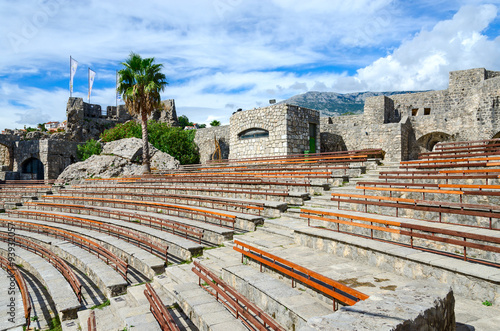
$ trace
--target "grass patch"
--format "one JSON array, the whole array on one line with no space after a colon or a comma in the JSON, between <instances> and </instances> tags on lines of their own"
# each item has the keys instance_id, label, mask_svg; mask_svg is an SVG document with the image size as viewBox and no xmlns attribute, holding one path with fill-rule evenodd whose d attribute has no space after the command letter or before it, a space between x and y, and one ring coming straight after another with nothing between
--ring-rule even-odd
<instances>
[{"instance_id":1,"label":"grass patch","mask_svg":"<svg viewBox=\"0 0 500 331\"><path fill-rule=\"evenodd\" d=\"M96 305L90 308L90 309L94 310L92 309L103 309L105 307L110 305L110 300L108 299L102 303L98 305Z\"/></svg>"},{"instance_id":2,"label":"grass patch","mask_svg":"<svg viewBox=\"0 0 500 331\"><path fill-rule=\"evenodd\" d=\"M59 316L55 316L57 317L52 318L50 322L48 323L49 329L48 331L62 331L62 327L61 322L59 318Z\"/></svg>"},{"instance_id":3,"label":"grass patch","mask_svg":"<svg viewBox=\"0 0 500 331\"><path fill-rule=\"evenodd\" d=\"M490 301L486 300L482 302L483 305L488 306L492 306L492 303Z\"/></svg>"},{"instance_id":4,"label":"grass patch","mask_svg":"<svg viewBox=\"0 0 500 331\"><path fill-rule=\"evenodd\" d=\"M216 246L210 247L203 247L203 250L210 250L218 248L222 248L226 246L223 244L221 244Z\"/></svg>"}]
</instances>

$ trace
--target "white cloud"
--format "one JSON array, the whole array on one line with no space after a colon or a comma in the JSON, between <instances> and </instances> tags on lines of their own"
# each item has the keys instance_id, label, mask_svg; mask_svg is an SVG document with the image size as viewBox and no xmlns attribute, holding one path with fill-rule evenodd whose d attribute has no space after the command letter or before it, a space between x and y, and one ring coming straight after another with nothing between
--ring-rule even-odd
<instances>
[{"instance_id":1,"label":"white cloud","mask_svg":"<svg viewBox=\"0 0 500 331\"><path fill-rule=\"evenodd\" d=\"M402 43L400 47L389 55L379 59L370 65L359 70L356 76L351 79L351 87L355 87L357 82L359 87L365 87L373 91L444 89L448 85L448 71L467 69L477 67L484 67L494 70L500 68L500 38L490 40L481 32L488 27L497 16L497 8L492 5L483 5L476 7L464 6L449 20L441 21L430 31L423 30L412 39ZM339 84L334 88L342 88Z\"/></svg>"},{"instance_id":2,"label":"white cloud","mask_svg":"<svg viewBox=\"0 0 500 331\"><path fill-rule=\"evenodd\" d=\"M446 88L449 70L483 67L500 70L499 39L489 40L484 33L498 15L494 5L464 7L450 19L439 21L441 16L458 9L457 3L421 1L416 4L389 0L322 1L275 0L266 2L254 0L195 0L187 2L153 0L139 3L131 0L124 0L118 6L114 2L91 0L29 0L16 3L0 1L0 19L2 23L0 38L0 75L3 80L0 86L0 119L6 127L13 127L45 117L49 120L64 120L68 94L67 90L68 68L69 54L80 62L78 74L80 86L85 83L83 72L89 65L98 72L91 102L104 106L114 105L114 71L132 50L146 57L153 56L165 66L164 71L170 83L162 97L175 98L179 116L185 113L193 122L204 123L215 118L226 124L232 112L239 108L246 109L268 104L269 99L282 99L310 90L345 92L368 90L413 90ZM352 75L341 71L346 64L349 68L362 68ZM86 99L86 85L73 94ZM329 72L323 68L333 67L338 72Z\"/></svg>"}]
</instances>

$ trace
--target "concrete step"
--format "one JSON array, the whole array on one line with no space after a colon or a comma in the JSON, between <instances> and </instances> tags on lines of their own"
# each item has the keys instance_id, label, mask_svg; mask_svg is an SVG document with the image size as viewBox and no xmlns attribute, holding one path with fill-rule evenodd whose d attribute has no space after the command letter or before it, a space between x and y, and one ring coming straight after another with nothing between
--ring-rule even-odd
<instances>
[{"instance_id":1,"label":"concrete step","mask_svg":"<svg viewBox=\"0 0 500 331\"><path fill-rule=\"evenodd\" d=\"M72 319L76 318L76 311L80 308L80 304L76 296L68 282L60 272L49 262L40 256L36 254L19 247L15 247L15 263L21 265L38 279L46 288L53 302L61 320ZM9 252L9 248L8 244L4 242L0 242L0 254L7 259Z\"/></svg>"},{"instance_id":2,"label":"concrete step","mask_svg":"<svg viewBox=\"0 0 500 331\"><path fill-rule=\"evenodd\" d=\"M170 233L149 227L133 222L129 222L122 220L113 219L91 215L85 215L56 211L51 211L51 213L64 216L79 217L109 224L136 231L155 241L163 242L169 245L169 254L177 257L182 260L186 260L191 259L192 255L201 254L202 246L192 241ZM164 260L149 253L145 253L143 249L131 244L128 244L123 240L112 239L115 237L107 236L104 240L103 235L96 231L84 229L80 230L76 227L71 227L73 231L87 233L87 236L105 242L111 243L122 251L124 254L129 255L129 259L133 260L135 257L141 261L144 266L135 265L135 267L142 270L151 277L155 274L163 271ZM59 223L53 226L62 227L66 226Z\"/></svg>"},{"instance_id":3,"label":"concrete step","mask_svg":"<svg viewBox=\"0 0 500 331\"><path fill-rule=\"evenodd\" d=\"M127 242L123 239L119 239L113 236L76 226L29 218L17 218L9 217L9 219L22 220L63 230L80 235L89 239L95 241L115 254L127 258L130 265L145 275L150 278L164 269L164 259L150 253L145 249L139 247ZM65 215L75 217L80 217L76 214L64 214ZM55 214L62 215L63 214L54 212Z\"/></svg>"},{"instance_id":4,"label":"concrete step","mask_svg":"<svg viewBox=\"0 0 500 331\"><path fill-rule=\"evenodd\" d=\"M2 317L0 320L0 330L6 330L18 328L23 326L25 322L23 303L21 293L15 284L11 284L11 279L8 273L4 269L0 268L0 313Z\"/></svg>"}]
</instances>

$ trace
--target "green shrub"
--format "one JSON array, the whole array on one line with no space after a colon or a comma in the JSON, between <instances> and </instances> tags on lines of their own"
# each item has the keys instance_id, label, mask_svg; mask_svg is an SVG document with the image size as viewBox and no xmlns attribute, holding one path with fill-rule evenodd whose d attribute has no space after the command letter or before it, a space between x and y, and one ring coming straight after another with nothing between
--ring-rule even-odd
<instances>
[{"instance_id":1,"label":"green shrub","mask_svg":"<svg viewBox=\"0 0 500 331\"><path fill-rule=\"evenodd\" d=\"M102 133L100 137L103 142L109 142L126 138L131 138L133 137L141 139L142 137L142 131L141 124L134 121L130 121L125 123L119 124L112 128L106 130Z\"/></svg>"},{"instance_id":2,"label":"green shrub","mask_svg":"<svg viewBox=\"0 0 500 331\"><path fill-rule=\"evenodd\" d=\"M77 149L77 156L79 160L83 161L87 159L91 156L95 154L99 155L101 153L102 149L102 148L101 144L97 141L93 139L89 140L83 144L78 146Z\"/></svg>"},{"instance_id":3,"label":"green shrub","mask_svg":"<svg viewBox=\"0 0 500 331\"><path fill-rule=\"evenodd\" d=\"M191 164L199 162L199 154L194 141L196 130L184 130L178 127L171 127L167 124L152 120L148 122L149 142L155 147L161 151L167 153L180 161L181 164ZM134 121L130 121L126 123L119 124L113 128L104 131L100 137L103 142L108 142L121 139L134 137L142 139L142 129L141 124Z\"/></svg>"}]
</instances>

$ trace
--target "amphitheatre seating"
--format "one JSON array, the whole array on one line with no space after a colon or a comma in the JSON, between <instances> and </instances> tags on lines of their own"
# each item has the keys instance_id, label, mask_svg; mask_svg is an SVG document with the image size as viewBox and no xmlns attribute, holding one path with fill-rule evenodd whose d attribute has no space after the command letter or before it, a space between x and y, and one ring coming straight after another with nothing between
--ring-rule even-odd
<instances>
[{"instance_id":1,"label":"amphitheatre seating","mask_svg":"<svg viewBox=\"0 0 500 331\"><path fill-rule=\"evenodd\" d=\"M15 242L17 246L37 254L46 259L61 273L68 282L72 288L80 303L82 302L82 298L81 289L82 286L80 282L77 278L73 271L62 258L61 258L48 249L37 243L27 238L17 236L15 239ZM0 232L0 241L9 243L9 237L8 233Z\"/></svg>"},{"instance_id":2,"label":"amphitheatre seating","mask_svg":"<svg viewBox=\"0 0 500 331\"><path fill-rule=\"evenodd\" d=\"M235 210L244 213L259 215L264 211L266 204L262 202L251 200L242 201L241 199L234 199L218 197L214 197L194 195L167 194L137 193L132 193L120 191L105 192L103 191L93 191L86 189L88 190L66 190L62 193L68 194L73 197L91 197L96 198L100 197L104 198L109 197L117 199L134 199L144 201L152 201L177 203L185 205L194 205L200 207L204 206L216 209L229 211L230 210ZM269 203L267 206L272 206Z\"/></svg>"},{"instance_id":3,"label":"amphitheatre seating","mask_svg":"<svg viewBox=\"0 0 500 331\"><path fill-rule=\"evenodd\" d=\"M286 330L281 326L270 316L231 287L209 270L197 261L194 261L192 270L199 278L199 286L204 289L209 293L215 296L216 300L224 304L236 317L241 319L245 325L246 325L251 329L267 330L269 328L272 330ZM205 281L202 285L201 280Z\"/></svg>"},{"instance_id":4,"label":"amphitheatre seating","mask_svg":"<svg viewBox=\"0 0 500 331\"><path fill-rule=\"evenodd\" d=\"M116 271L125 279L127 278L128 263L101 245L91 240L87 239L82 236L63 230L53 227L30 222L23 221L15 219L6 219L0 218L0 224L4 226L10 223L15 225L16 229L39 233L42 232L51 236L69 241L80 247L84 247L90 252L97 256L108 264L111 264Z\"/></svg>"},{"instance_id":5,"label":"amphitheatre seating","mask_svg":"<svg viewBox=\"0 0 500 331\"><path fill-rule=\"evenodd\" d=\"M121 227L81 217L77 217L69 215L59 214L49 212L26 210L12 210L7 213L10 215L15 215L22 218L31 218L31 217L42 220L49 220L50 222L74 225L83 228L106 233L115 237L125 239L126 241L144 249L164 260L165 263L168 263L168 246L159 242L154 242L140 233L136 231Z\"/></svg>"},{"instance_id":6,"label":"amphitheatre seating","mask_svg":"<svg viewBox=\"0 0 500 331\"><path fill-rule=\"evenodd\" d=\"M340 203L351 203L365 205L365 212L368 205L384 207L393 207L395 210L395 216L398 217L400 209L410 209L420 211L437 213L441 223L443 214L449 214L473 216L489 220L487 225L476 225L480 227L497 230L500 229L500 221L493 222L493 219L500 219L500 205L472 204L467 204L458 202L438 201L433 200L413 199L393 197L361 194L337 193L332 193L331 201L337 201L340 210ZM417 192L424 190L408 189L389 189L394 191L409 190Z\"/></svg>"},{"instance_id":7,"label":"amphitheatre seating","mask_svg":"<svg viewBox=\"0 0 500 331\"><path fill-rule=\"evenodd\" d=\"M365 300L368 296L360 292L342 284L296 264L237 240L234 240L234 244L233 249L242 254L242 263L244 255L254 260L259 262L261 266L261 271L263 265L276 270L288 276L292 279L292 288L296 281L303 283L334 299L333 309L336 310L337 306L336 303L340 302L345 305L352 305L361 300Z\"/></svg>"},{"instance_id":8,"label":"amphitheatre seating","mask_svg":"<svg viewBox=\"0 0 500 331\"><path fill-rule=\"evenodd\" d=\"M439 251L433 247L440 245L432 244L426 247L424 246L424 241L420 240L418 246L413 243L420 238L427 241L463 247L463 260L472 260L467 255L467 249L472 249L487 252L500 253L500 234L496 231L471 231L467 228L462 226L443 226L443 224L433 224L426 221L397 219L378 215L368 216L357 213L348 213L340 211L322 210L307 208L302 208L300 216L308 220L308 226L311 226L311 221L322 221L331 223L335 226L329 228L339 232L348 233L374 239L386 239L386 241L395 243L399 245L404 244L409 247L426 250L432 247L434 252ZM396 234L396 237L376 234L381 233ZM449 252L440 250L443 255ZM494 260L492 263L498 264L499 261ZM401 236L407 236L406 240L402 239Z\"/></svg>"},{"instance_id":9,"label":"amphitheatre seating","mask_svg":"<svg viewBox=\"0 0 500 331\"><path fill-rule=\"evenodd\" d=\"M106 206L114 208L120 208L137 210L156 211L161 210L168 215L173 214L177 216L181 216L223 226L234 230L235 228L253 231L258 224L262 223L262 217L234 212L224 212L224 213L203 207L195 207L173 204L148 201L121 199L110 199L83 197L53 196L44 196L45 200L60 201L84 202L93 206Z\"/></svg>"},{"instance_id":10,"label":"amphitheatre seating","mask_svg":"<svg viewBox=\"0 0 500 331\"><path fill-rule=\"evenodd\" d=\"M38 210L44 210L91 215L130 222L140 225L167 232L201 244L202 240L206 243L220 245L224 241L232 239L233 231L222 228L214 225L173 216L163 215L156 213L136 211L132 212L125 209L102 207L83 205L45 202L26 203L26 207Z\"/></svg>"},{"instance_id":11,"label":"amphitheatre seating","mask_svg":"<svg viewBox=\"0 0 500 331\"><path fill-rule=\"evenodd\" d=\"M47 261L42 257L36 254L26 250L16 245L15 252L15 260L12 262L21 265L32 274L45 286L53 301L61 319L63 320L76 318L77 312L81 305L79 299L65 277L58 270L55 266ZM8 244L2 241L0 244L0 254L6 258L9 253L9 249ZM49 258L53 256L52 254Z\"/></svg>"},{"instance_id":12,"label":"amphitheatre seating","mask_svg":"<svg viewBox=\"0 0 500 331\"><path fill-rule=\"evenodd\" d=\"M162 330L172 331L176 331L180 330L178 326L175 323L172 317L156 292L150 284L146 282L146 289L144 290L144 294L149 302L150 304L150 309L152 313L160 325Z\"/></svg>"},{"instance_id":13,"label":"amphitheatre seating","mask_svg":"<svg viewBox=\"0 0 500 331\"><path fill-rule=\"evenodd\" d=\"M26 218L33 217L39 220L43 220L77 227L79 231L86 231L81 229L86 229L109 235L119 239L116 243L120 244L121 240L125 240L128 244L135 246L155 256L162 260L152 259L150 263L146 262L147 267L141 267L150 277L163 271L163 265L167 264L167 251L177 258L183 260L188 260L193 256L201 253L202 247L190 241L165 231L161 231L140 225L136 222L126 221L106 217L96 216L91 214L85 217L77 214L51 211L29 210L17 210L12 212ZM52 209L57 209L58 206L47 205ZM128 254L125 250L122 254ZM139 255L136 251L135 256Z\"/></svg>"},{"instance_id":14,"label":"amphitheatre seating","mask_svg":"<svg viewBox=\"0 0 500 331\"><path fill-rule=\"evenodd\" d=\"M164 194L167 189L169 193L188 195L194 194L198 195L221 196L233 198L252 199L261 199L275 201L281 201L291 203L298 204L308 197L307 193L290 192L287 190L265 189L253 188L249 189L233 188L223 188L212 186L207 186L201 187L193 185L176 186L148 185L140 185L133 183L117 183L117 185L106 185L101 183L100 185L75 185L72 189L83 190L90 190L98 192L111 190L116 191L123 191L131 192ZM66 192L66 189L60 192Z\"/></svg>"},{"instance_id":15,"label":"amphitheatre seating","mask_svg":"<svg viewBox=\"0 0 500 331\"><path fill-rule=\"evenodd\" d=\"M500 156L489 156L487 157L480 157L440 159L425 160L409 161L402 161L400 168L407 169L432 169L455 168L466 168L468 169L472 167L485 167L495 161L500 160Z\"/></svg>"},{"instance_id":16,"label":"amphitheatre seating","mask_svg":"<svg viewBox=\"0 0 500 331\"><path fill-rule=\"evenodd\" d=\"M0 255L0 267L6 271L7 271L9 275L13 275L16 283L21 293L21 295L24 311L25 325L26 329L29 329L31 319L30 317L32 308L31 305L30 298L26 284L24 278L16 266L10 263L8 259ZM5 320L5 317L2 319Z\"/></svg>"}]
</instances>

